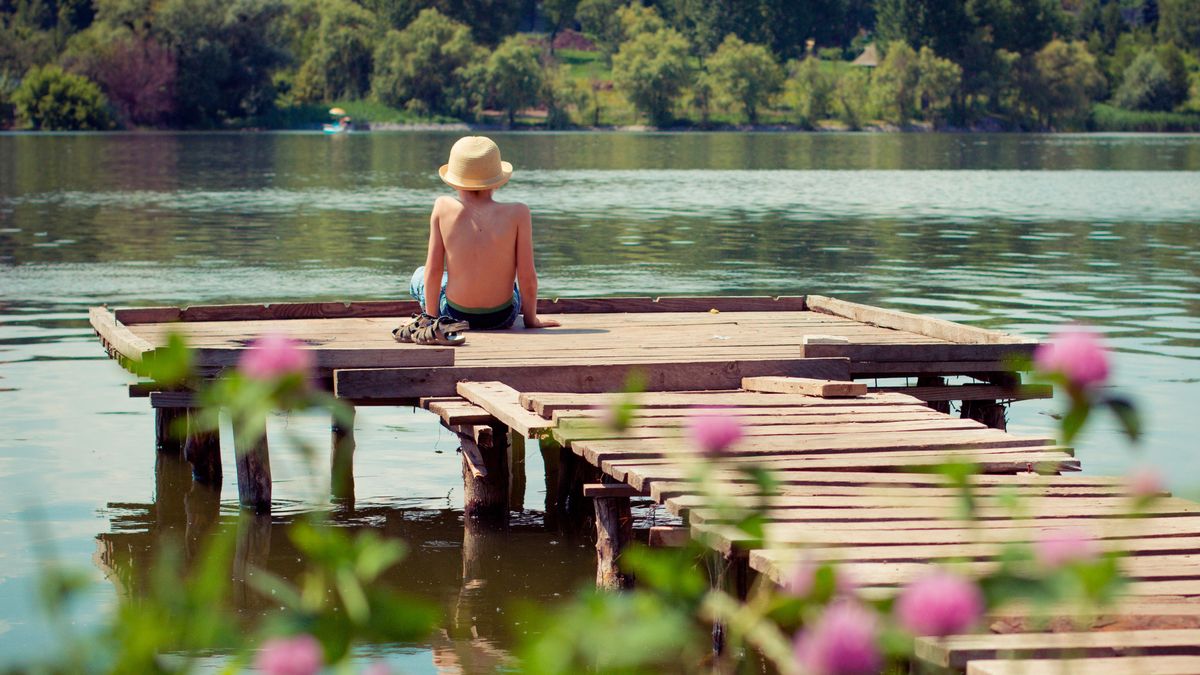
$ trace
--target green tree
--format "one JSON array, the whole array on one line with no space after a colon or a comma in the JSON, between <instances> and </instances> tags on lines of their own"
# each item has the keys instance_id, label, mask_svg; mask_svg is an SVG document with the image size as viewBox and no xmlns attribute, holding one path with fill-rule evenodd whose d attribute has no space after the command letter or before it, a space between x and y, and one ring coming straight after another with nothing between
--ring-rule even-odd
<instances>
[{"instance_id":1,"label":"green tree","mask_svg":"<svg viewBox=\"0 0 1200 675\"><path fill-rule=\"evenodd\" d=\"M1177 45L1194 51L1200 47L1200 3L1195 0L1159 0L1159 19L1157 31L1158 39L1163 42L1173 42Z\"/></svg>"},{"instance_id":2,"label":"green tree","mask_svg":"<svg viewBox=\"0 0 1200 675\"><path fill-rule=\"evenodd\" d=\"M730 33L707 61L708 72L717 100L723 103L742 107L750 124L757 124L759 108L769 101L771 97L780 91L784 78L783 70L766 47L755 44L748 44Z\"/></svg>"},{"instance_id":3,"label":"green tree","mask_svg":"<svg viewBox=\"0 0 1200 675\"><path fill-rule=\"evenodd\" d=\"M613 59L613 72L614 84L641 113L647 114L653 124L662 125L670 123L675 103L684 88L690 84L692 75L688 60L689 47L687 41L677 30L664 28L652 33L643 33L624 43Z\"/></svg>"},{"instance_id":4,"label":"green tree","mask_svg":"<svg viewBox=\"0 0 1200 675\"><path fill-rule=\"evenodd\" d=\"M242 119L264 114L273 109L276 93L273 83L273 71L287 60L277 26L286 9L281 0L165 0L155 15L154 31L157 41L171 50L177 63L176 95L180 121L186 126L214 126L233 119Z\"/></svg>"},{"instance_id":5,"label":"green tree","mask_svg":"<svg viewBox=\"0 0 1200 675\"><path fill-rule=\"evenodd\" d=\"M1021 99L1030 116L1042 127L1052 128L1081 125L1089 110L1094 96L1104 89L1104 79L1096 65L1096 61L1082 42L1054 40L1026 60L1021 77Z\"/></svg>"},{"instance_id":6,"label":"green tree","mask_svg":"<svg viewBox=\"0 0 1200 675\"><path fill-rule=\"evenodd\" d=\"M570 26L575 19L579 0L541 0L542 11L550 25L548 41L551 54L554 50L554 41L560 31L564 28Z\"/></svg>"},{"instance_id":7,"label":"green tree","mask_svg":"<svg viewBox=\"0 0 1200 675\"><path fill-rule=\"evenodd\" d=\"M620 22L617 16L617 11L622 5L622 0L580 0L575 13L576 18L579 22L583 32L590 36L607 60L611 60L612 55L616 52L621 41L621 29Z\"/></svg>"},{"instance_id":8,"label":"green tree","mask_svg":"<svg viewBox=\"0 0 1200 675\"><path fill-rule=\"evenodd\" d=\"M870 84L868 73L862 68L852 68L842 73L837 82L833 93L834 111L840 121L847 125L851 129L858 129L868 116L870 104L869 99Z\"/></svg>"},{"instance_id":9,"label":"green tree","mask_svg":"<svg viewBox=\"0 0 1200 675\"><path fill-rule=\"evenodd\" d=\"M478 79L468 72L468 66L482 64L481 50L473 41L468 27L443 15L435 9L424 9L403 31L388 31L375 52L372 92L381 102L424 114L434 113L463 112L467 107L465 85L475 83Z\"/></svg>"},{"instance_id":10,"label":"green tree","mask_svg":"<svg viewBox=\"0 0 1200 675\"><path fill-rule=\"evenodd\" d=\"M916 99L919 76L917 53L905 42L892 42L887 47L886 53L876 70L871 89L872 98L883 119L897 125L903 125L911 120Z\"/></svg>"},{"instance_id":11,"label":"green tree","mask_svg":"<svg viewBox=\"0 0 1200 675\"><path fill-rule=\"evenodd\" d=\"M655 8L633 2L617 9L616 15L620 28L620 41L625 42L645 33L655 33L667 27L665 22Z\"/></svg>"},{"instance_id":12,"label":"green tree","mask_svg":"<svg viewBox=\"0 0 1200 675\"><path fill-rule=\"evenodd\" d=\"M83 76L67 73L57 66L48 65L43 67L35 67L26 73L21 83L12 94L12 100L19 118L35 130L99 130L111 128L112 122L107 100L98 86Z\"/></svg>"},{"instance_id":13,"label":"green tree","mask_svg":"<svg viewBox=\"0 0 1200 675\"><path fill-rule=\"evenodd\" d=\"M1147 51L1138 55L1125 71L1123 79L1113 97L1113 103L1120 107L1131 110L1171 110L1175 104L1169 75L1153 52Z\"/></svg>"},{"instance_id":14,"label":"green tree","mask_svg":"<svg viewBox=\"0 0 1200 675\"><path fill-rule=\"evenodd\" d=\"M540 93L540 98L547 110L546 124L548 128L555 129L567 128L572 125L569 112L571 108L579 108L583 103L584 97L575 80L571 77L568 69L564 66L559 65L547 69L542 80L542 89Z\"/></svg>"},{"instance_id":15,"label":"green tree","mask_svg":"<svg viewBox=\"0 0 1200 675\"><path fill-rule=\"evenodd\" d=\"M486 68L487 91L494 102L506 111L509 125L514 125L517 110L537 103L544 84L543 68L540 62L540 50L532 46L527 38L520 35L514 35L504 40L488 58Z\"/></svg>"},{"instance_id":16,"label":"green tree","mask_svg":"<svg viewBox=\"0 0 1200 675\"><path fill-rule=\"evenodd\" d=\"M372 64L372 52L377 22L375 15L361 6L349 0L321 0L318 4L320 19L313 44L299 71L295 84L297 99L309 101L330 101L342 98L360 98L369 92Z\"/></svg>"},{"instance_id":17,"label":"green tree","mask_svg":"<svg viewBox=\"0 0 1200 675\"><path fill-rule=\"evenodd\" d=\"M915 90L918 105L924 118L930 121L944 121L953 103L953 97L959 89L962 79L962 69L952 61L938 57L930 47L922 47L917 55L917 67L918 75Z\"/></svg>"},{"instance_id":18,"label":"green tree","mask_svg":"<svg viewBox=\"0 0 1200 675\"><path fill-rule=\"evenodd\" d=\"M830 116L832 109L835 81L821 69L821 61L815 57L810 57L798 62L792 62L791 67L792 74L786 84L786 96L790 104L797 113L801 125L811 127L817 122Z\"/></svg>"},{"instance_id":19,"label":"green tree","mask_svg":"<svg viewBox=\"0 0 1200 675\"><path fill-rule=\"evenodd\" d=\"M1168 89L1171 108L1181 105L1188 100L1190 92L1190 86L1188 70L1182 51L1171 41L1156 48L1156 55L1159 61L1167 72L1169 85Z\"/></svg>"}]
</instances>

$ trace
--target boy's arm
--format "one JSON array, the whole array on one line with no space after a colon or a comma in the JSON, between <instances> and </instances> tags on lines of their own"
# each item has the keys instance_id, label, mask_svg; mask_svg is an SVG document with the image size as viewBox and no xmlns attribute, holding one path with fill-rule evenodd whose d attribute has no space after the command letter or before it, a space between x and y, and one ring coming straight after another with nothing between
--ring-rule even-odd
<instances>
[{"instance_id":1,"label":"boy's arm","mask_svg":"<svg viewBox=\"0 0 1200 675\"><path fill-rule=\"evenodd\" d=\"M424 309L427 314L436 317L440 315L440 306L441 286L445 260L445 247L440 231L438 216L439 210L436 202L430 218L430 233L427 256L425 267L425 290Z\"/></svg>"},{"instance_id":2,"label":"boy's arm","mask_svg":"<svg viewBox=\"0 0 1200 675\"><path fill-rule=\"evenodd\" d=\"M537 315L537 301L538 283L533 256L531 216L528 207L522 207L519 214L516 245L517 279L522 298L522 310L525 328L542 328L560 326L557 321L540 319Z\"/></svg>"}]
</instances>

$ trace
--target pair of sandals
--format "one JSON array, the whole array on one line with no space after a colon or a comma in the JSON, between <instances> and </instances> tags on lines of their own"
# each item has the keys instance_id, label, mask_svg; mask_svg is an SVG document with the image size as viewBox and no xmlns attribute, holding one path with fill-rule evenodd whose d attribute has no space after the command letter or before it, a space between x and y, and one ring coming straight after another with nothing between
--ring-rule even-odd
<instances>
[{"instance_id":1,"label":"pair of sandals","mask_svg":"<svg viewBox=\"0 0 1200 675\"><path fill-rule=\"evenodd\" d=\"M459 321L447 316L435 317L425 313L415 314L410 322L394 329L392 333L396 340L403 343L413 343L421 345L456 346L465 343L466 337L462 332L469 329L469 323L465 321Z\"/></svg>"}]
</instances>

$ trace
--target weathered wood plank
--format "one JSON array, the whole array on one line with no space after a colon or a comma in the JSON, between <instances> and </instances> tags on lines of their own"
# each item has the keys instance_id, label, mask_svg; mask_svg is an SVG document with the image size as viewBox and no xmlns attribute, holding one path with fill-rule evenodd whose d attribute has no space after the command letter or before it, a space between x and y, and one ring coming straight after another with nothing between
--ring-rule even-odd
<instances>
[{"instance_id":1,"label":"weathered wood plank","mask_svg":"<svg viewBox=\"0 0 1200 675\"><path fill-rule=\"evenodd\" d=\"M1036 344L1032 343L968 344L922 344L918 345L896 344L819 344L799 345L800 355L807 358L843 357L862 362L928 362L1004 360L1017 356L1031 355Z\"/></svg>"},{"instance_id":2,"label":"weathered wood plank","mask_svg":"<svg viewBox=\"0 0 1200 675\"><path fill-rule=\"evenodd\" d=\"M841 382L803 378L764 377L743 378L742 389L757 392L799 394L826 398L863 396L868 392L866 383Z\"/></svg>"},{"instance_id":3,"label":"weathered wood plank","mask_svg":"<svg viewBox=\"0 0 1200 675\"><path fill-rule=\"evenodd\" d=\"M122 356L133 361L140 361L155 348L152 344L131 332L128 327L119 321L113 313L105 307L91 307L89 311L89 321L93 329L105 343Z\"/></svg>"},{"instance_id":4,"label":"weathered wood plank","mask_svg":"<svg viewBox=\"0 0 1200 675\"><path fill-rule=\"evenodd\" d=\"M865 305L818 295L807 295L806 307L813 311L822 312L881 327L914 332L962 344L986 344L1021 343L1030 341L1020 337L925 316Z\"/></svg>"},{"instance_id":5,"label":"weathered wood plank","mask_svg":"<svg viewBox=\"0 0 1200 675\"><path fill-rule=\"evenodd\" d=\"M967 665L967 675L1195 675L1200 672L1200 656L1118 656L1107 658L1025 659L995 660L974 660Z\"/></svg>"},{"instance_id":6,"label":"weathered wood plank","mask_svg":"<svg viewBox=\"0 0 1200 675\"><path fill-rule=\"evenodd\" d=\"M824 399L802 395L748 392L737 390L723 391L714 388L701 391L650 391L635 395L630 399L641 410L656 408L687 409L692 408L720 408L724 409L758 407L776 408L781 407L807 407L836 408L870 406L921 405L920 400L906 395L890 393L872 394L851 400L837 399ZM625 400L624 395L609 393L568 393L540 392L522 393L520 400L524 407L544 417L551 417L557 410L583 410L609 407Z\"/></svg>"},{"instance_id":7,"label":"weathered wood plank","mask_svg":"<svg viewBox=\"0 0 1200 675\"><path fill-rule=\"evenodd\" d=\"M345 368L374 367L384 368L395 367L425 367L452 366L455 362L455 347L434 347L396 343L386 348L338 347L311 347L306 349L314 355L316 367L321 370L331 370ZM227 348L215 348L202 347L194 349L195 364L204 367L234 367L251 347Z\"/></svg>"},{"instance_id":8,"label":"weathered wood plank","mask_svg":"<svg viewBox=\"0 0 1200 675\"><path fill-rule=\"evenodd\" d=\"M631 488L630 486L622 484L615 484L594 483L583 485L583 496L591 498L626 497L634 497L645 496L644 492Z\"/></svg>"},{"instance_id":9,"label":"weathered wood plank","mask_svg":"<svg viewBox=\"0 0 1200 675\"><path fill-rule=\"evenodd\" d=\"M949 490L955 493L947 478L936 473L887 473L852 471L838 472L776 471L773 476L783 489L820 489L843 488L868 490L873 488L886 491L914 488ZM1083 475L1050 476L1030 473L1022 473L1014 475L975 475L969 479L975 490L1011 490L1017 495L1022 490L1046 490L1046 494L1057 493L1069 493L1073 490L1088 490L1079 494L1095 494L1090 490L1096 490L1103 495L1125 495L1128 490L1128 479L1110 476ZM680 464L647 463L640 465L631 462L624 469L636 483L629 483L641 490L648 484L658 482L685 481L695 473L690 467ZM730 467L723 467L712 471L712 478L728 484L751 483L752 479Z\"/></svg>"},{"instance_id":10,"label":"weathered wood plank","mask_svg":"<svg viewBox=\"0 0 1200 675\"><path fill-rule=\"evenodd\" d=\"M938 401L1005 400L1047 399L1053 397L1053 387L1049 385L1025 385L1015 389L998 385L982 384L902 387L877 387L872 389L873 392L889 392L906 394L927 402Z\"/></svg>"},{"instance_id":11,"label":"weathered wood plank","mask_svg":"<svg viewBox=\"0 0 1200 675\"><path fill-rule=\"evenodd\" d=\"M519 392L511 387L500 382L458 382L457 393L487 411L514 431L527 438L536 438L552 427L553 423L523 408L519 402Z\"/></svg>"},{"instance_id":12,"label":"weathered wood plank","mask_svg":"<svg viewBox=\"0 0 1200 675\"><path fill-rule=\"evenodd\" d=\"M736 389L743 377L757 375L783 375L841 379L848 379L848 362L843 359L790 359L783 360L708 362L704 363L682 362L635 364L571 365L554 368L554 379L548 378L546 368L536 365L502 367L478 366L435 368L395 368L338 370L334 373L336 395L343 398L362 399L380 398L393 399L414 399L424 396L453 394L459 381L498 381L522 391L554 389L567 392L599 393L619 390L634 372L640 373L650 391L680 391L700 389Z\"/></svg>"},{"instance_id":13,"label":"weathered wood plank","mask_svg":"<svg viewBox=\"0 0 1200 675\"><path fill-rule=\"evenodd\" d=\"M484 408L470 403L457 397L455 401L433 401L422 407L424 407L440 417L444 424L452 426L461 425L490 424L497 419Z\"/></svg>"},{"instance_id":14,"label":"weathered wood plank","mask_svg":"<svg viewBox=\"0 0 1200 675\"><path fill-rule=\"evenodd\" d=\"M927 419L859 422L850 420L818 424L784 425L742 425L743 438L754 438L768 436L780 436L790 438L799 438L815 435L851 436L870 433L945 432L985 429L984 425L969 419L944 417L940 419ZM637 426L618 431L597 426L583 427L566 425L555 428L552 433L556 440L564 445L586 440L682 439L682 431L679 427L661 426Z\"/></svg>"},{"instance_id":15,"label":"weathered wood plank","mask_svg":"<svg viewBox=\"0 0 1200 675\"><path fill-rule=\"evenodd\" d=\"M915 657L944 668L964 669L969 661L995 659L1000 656L1023 658L1053 657L1059 655L1069 655L1075 657L1109 657L1132 653L1144 655L1200 655L1200 629L1129 631L1069 633L1035 633L984 635L961 635L938 639L918 638L915 644Z\"/></svg>"}]
</instances>

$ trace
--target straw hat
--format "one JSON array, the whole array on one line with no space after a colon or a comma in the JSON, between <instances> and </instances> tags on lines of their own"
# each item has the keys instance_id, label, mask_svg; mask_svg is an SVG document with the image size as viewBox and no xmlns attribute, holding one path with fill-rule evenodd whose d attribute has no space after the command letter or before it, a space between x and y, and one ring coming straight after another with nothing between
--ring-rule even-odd
<instances>
[{"instance_id":1,"label":"straw hat","mask_svg":"<svg viewBox=\"0 0 1200 675\"><path fill-rule=\"evenodd\" d=\"M448 163L440 167L439 174L442 180L453 188L467 190L482 190L499 188L511 178L513 167L509 162L502 162L499 148L490 138L479 136L468 136L458 140L451 149Z\"/></svg>"}]
</instances>

